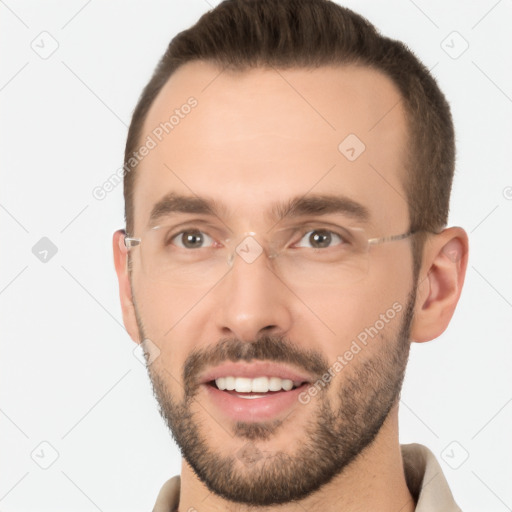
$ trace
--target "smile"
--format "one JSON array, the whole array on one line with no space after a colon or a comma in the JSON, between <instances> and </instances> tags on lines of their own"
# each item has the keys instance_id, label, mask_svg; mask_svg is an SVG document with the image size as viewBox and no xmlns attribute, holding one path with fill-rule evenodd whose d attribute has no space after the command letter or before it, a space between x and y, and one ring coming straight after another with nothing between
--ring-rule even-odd
<instances>
[{"instance_id":1,"label":"smile","mask_svg":"<svg viewBox=\"0 0 512 512\"><path fill-rule=\"evenodd\" d=\"M253 378L227 376L225 377L220 377L214 380L215 384L219 390L235 391L241 393L259 393L280 392L281 390L288 391L300 386L303 382L296 381L296 383L290 379L283 379L279 377L268 377L264 376Z\"/></svg>"},{"instance_id":2,"label":"smile","mask_svg":"<svg viewBox=\"0 0 512 512\"><path fill-rule=\"evenodd\" d=\"M305 382L293 382L292 380L275 377L257 377L253 379L248 378L227 376L215 379L203 385L207 393L207 398L221 414L235 421L260 421L269 420L286 412L294 406L300 404L298 398L300 393L304 391L309 384Z\"/></svg>"}]
</instances>

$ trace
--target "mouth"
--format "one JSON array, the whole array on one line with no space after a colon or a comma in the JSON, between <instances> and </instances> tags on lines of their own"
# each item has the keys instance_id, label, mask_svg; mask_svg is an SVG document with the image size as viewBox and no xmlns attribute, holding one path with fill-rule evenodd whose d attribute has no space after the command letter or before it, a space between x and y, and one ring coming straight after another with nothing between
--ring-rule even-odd
<instances>
[{"instance_id":1,"label":"mouth","mask_svg":"<svg viewBox=\"0 0 512 512\"><path fill-rule=\"evenodd\" d=\"M226 376L211 380L206 385L240 398L251 399L267 397L295 390L310 383L303 381L293 381L290 379L284 379L277 377L266 377L246 378L242 377Z\"/></svg>"},{"instance_id":2,"label":"mouth","mask_svg":"<svg viewBox=\"0 0 512 512\"><path fill-rule=\"evenodd\" d=\"M288 417L290 409L298 407L301 403L299 399L301 394L308 388L309 382L295 381L286 382L286 379L280 379L274 380L268 377L251 379L235 378L228 378L222 377L204 383L203 388L206 392L207 400L225 417L233 421L252 422L271 420L281 416ZM268 381L267 387L264 378ZM252 385L255 381L254 390Z\"/></svg>"},{"instance_id":3,"label":"mouth","mask_svg":"<svg viewBox=\"0 0 512 512\"><path fill-rule=\"evenodd\" d=\"M314 376L303 373L299 370L290 366L267 361L239 362L234 363L227 361L219 366L209 369L199 377L207 400L223 417L238 421L260 421L272 419L278 416L288 416L289 410L301 404L300 396L314 380Z\"/></svg>"}]
</instances>

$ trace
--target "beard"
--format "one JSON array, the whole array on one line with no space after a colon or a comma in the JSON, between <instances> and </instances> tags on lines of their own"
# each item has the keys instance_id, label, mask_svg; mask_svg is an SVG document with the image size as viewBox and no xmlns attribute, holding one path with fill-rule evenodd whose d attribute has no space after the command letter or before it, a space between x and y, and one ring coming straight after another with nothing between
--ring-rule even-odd
<instances>
[{"instance_id":1,"label":"beard","mask_svg":"<svg viewBox=\"0 0 512 512\"><path fill-rule=\"evenodd\" d=\"M376 437L393 407L399 400L410 348L409 337L417 291L414 286L410 293L398 328L390 335L381 334L369 343L377 346L367 348L367 356L356 355L322 390L309 404L299 406L310 408L310 414L296 450L291 454L280 451L262 452L258 447L258 442L270 439L281 429L288 428L293 430L293 421L286 423L286 419L261 422L235 422L230 438L247 439L246 444L230 456L221 455L208 440L208 419L213 420L199 402L194 410L195 398L200 389L197 377L204 368L226 361L242 361L261 360L289 363L320 377L328 371L329 363L323 355L313 350L304 352L284 337L264 336L251 343L231 338L222 340L212 348L194 350L187 358L183 366L184 399L178 402L170 392L164 378L167 372L168 381L173 380L170 373L164 368L159 374L153 365L148 365L148 373L163 417L184 458L197 476L211 492L233 502L255 506L269 506L303 499L320 489L343 471ZM331 394L338 402L333 406L327 391L337 385L338 389ZM138 312L137 317L141 339L146 339Z\"/></svg>"}]
</instances>

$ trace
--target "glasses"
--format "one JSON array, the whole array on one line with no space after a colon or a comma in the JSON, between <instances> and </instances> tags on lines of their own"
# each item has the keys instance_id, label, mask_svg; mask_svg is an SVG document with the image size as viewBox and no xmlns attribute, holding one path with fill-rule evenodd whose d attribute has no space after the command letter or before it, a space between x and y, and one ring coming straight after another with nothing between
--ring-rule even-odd
<instances>
[{"instance_id":1,"label":"glasses","mask_svg":"<svg viewBox=\"0 0 512 512\"><path fill-rule=\"evenodd\" d=\"M416 231L378 238L370 238L362 227L336 225L327 223L309 223L273 230L261 236L253 232L247 232L239 236L231 236L223 225L198 222L175 225L171 223L149 228L140 237L124 236L124 245L130 251L138 248L140 256L132 261L132 269L138 268L148 279L186 287L212 286L233 269L238 259L240 265L259 265L263 257L268 269L288 285L316 286L326 284L341 286L354 283L364 278L368 272L371 246L403 240L413 235Z\"/></svg>"}]
</instances>

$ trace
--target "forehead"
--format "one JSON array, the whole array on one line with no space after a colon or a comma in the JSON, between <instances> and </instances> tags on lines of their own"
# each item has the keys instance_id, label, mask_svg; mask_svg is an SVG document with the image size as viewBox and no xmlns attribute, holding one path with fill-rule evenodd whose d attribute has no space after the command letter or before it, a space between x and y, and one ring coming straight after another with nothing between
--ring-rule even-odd
<instances>
[{"instance_id":1,"label":"forehead","mask_svg":"<svg viewBox=\"0 0 512 512\"><path fill-rule=\"evenodd\" d=\"M276 205L309 194L331 194L342 195L364 206L370 213L369 222L378 228L406 226L408 211L402 178L405 174L407 139L406 119L400 93L388 77L374 70L354 66L289 69L257 68L244 71L224 70L207 62L197 61L182 66L170 78L155 100L146 118L139 144L148 148L138 164L134 200L135 229L145 226L155 205L170 192L210 199L219 204L225 214L241 221L262 222L265 213Z\"/></svg>"}]
</instances>

